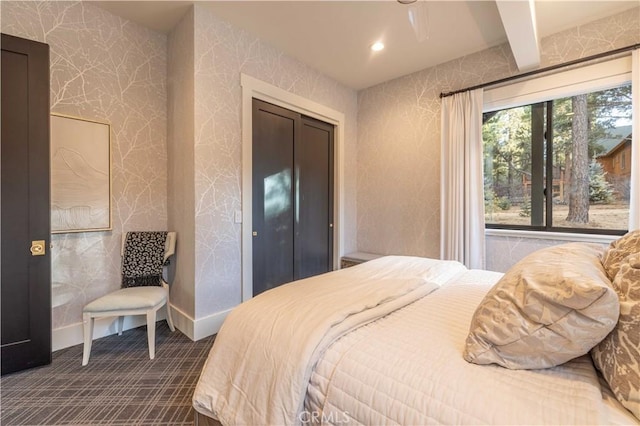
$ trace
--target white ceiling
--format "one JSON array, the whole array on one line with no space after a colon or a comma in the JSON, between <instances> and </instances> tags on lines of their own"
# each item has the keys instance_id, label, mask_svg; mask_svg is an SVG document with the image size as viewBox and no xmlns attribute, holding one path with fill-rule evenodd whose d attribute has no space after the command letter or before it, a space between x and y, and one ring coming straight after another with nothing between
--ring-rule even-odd
<instances>
[{"instance_id":1,"label":"white ceiling","mask_svg":"<svg viewBox=\"0 0 640 426\"><path fill-rule=\"evenodd\" d=\"M521 16L501 17L495 1L443 1L421 0L414 5L426 12L426 24L419 27L427 30L427 38L420 43L409 22L408 7L392 0L378 1L355 0L349 1L206 1L198 3L207 6L219 17L260 37L289 55L354 89L361 89L509 41L516 50L513 33L507 38L505 26L518 28L519 22L502 22L507 19L522 20ZM576 0L566 1L536 0L533 20L539 38L635 7L640 6L640 0L609 1ZM99 7L158 31L169 32L194 1L94 1ZM380 52L372 52L368 47L378 40L384 41L386 48Z\"/></svg>"}]
</instances>

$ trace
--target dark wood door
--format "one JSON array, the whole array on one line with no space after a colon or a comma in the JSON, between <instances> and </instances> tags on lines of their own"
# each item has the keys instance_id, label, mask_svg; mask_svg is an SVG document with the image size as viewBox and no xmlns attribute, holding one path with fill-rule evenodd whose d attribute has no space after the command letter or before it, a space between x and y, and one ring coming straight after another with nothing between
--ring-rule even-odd
<instances>
[{"instance_id":1,"label":"dark wood door","mask_svg":"<svg viewBox=\"0 0 640 426\"><path fill-rule=\"evenodd\" d=\"M294 256L293 211L294 196L293 175L294 140L299 130L298 115L292 112L261 101L253 100L253 152L252 156L253 170L253 239L253 294L255 295L281 284L293 280L294 272L293 254Z\"/></svg>"},{"instance_id":2,"label":"dark wood door","mask_svg":"<svg viewBox=\"0 0 640 426\"><path fill-rule=\"evenodd\" d=\"M1 250L1 373L4 374L51 363L51 263L49 251L50 226L49 185L49 49L48 45L2 34L1 43ZM33 245L32 241L43 241Z\"/></svg>"},{"instance_id":3,"label":"dark wood door","mask_svg":"<svg viewBox=\"0 0 640 426\"><path fill-rule=\"evenodd\" d=\"M333 226L333 126L268 103L253 99L253 213L253 294L255 295L284 283L332 270Z\"/></svg>"},{"instance_id":4,"label":"dark wood door","mask_svg":"<svg viewBox=\"0 0 640 426\"><path fill-rule=\"evenodd\" d=\"M295 231L294 279L300 279L323 273L332 270L333 262L333 142L333 126L311 118L302 116L301 136L295 143L296 187L294 233Z\"/></svg>"}]
</instances>

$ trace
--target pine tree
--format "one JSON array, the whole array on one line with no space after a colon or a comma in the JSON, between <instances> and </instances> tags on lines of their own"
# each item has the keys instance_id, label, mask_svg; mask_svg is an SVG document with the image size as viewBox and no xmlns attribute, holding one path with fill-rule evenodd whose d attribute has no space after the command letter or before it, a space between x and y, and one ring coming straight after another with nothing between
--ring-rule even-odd
<instances>
[{"instance_id":1,"label":"pine tree","mask_svg":"<svg viewBox=\"0 0 640 426\"><path fill-rule=\"evenodd\" d=\"M606 179L606 173L600 163L594 159L591 163L589 169L589 196L590 202L608 204L613 200L613 191L612 186Z\"/></svg>"},{"instance_id":2,"label":"pine tree","mask_svg":"<svg viewBox=\"0 0 640 426\"><path fill-rule=\"evenodd\" d=\"M588 181L589 173L588 135L589 129L588 116L587 97L586 93L572 97L572 109L573 113L572 122L572 133L573 141L571 154L570 177L568 197L569 199L569 211L566 220L571 223L580 224L587 224L589 221L589 185Z\"/></svg>"}]
</instances>

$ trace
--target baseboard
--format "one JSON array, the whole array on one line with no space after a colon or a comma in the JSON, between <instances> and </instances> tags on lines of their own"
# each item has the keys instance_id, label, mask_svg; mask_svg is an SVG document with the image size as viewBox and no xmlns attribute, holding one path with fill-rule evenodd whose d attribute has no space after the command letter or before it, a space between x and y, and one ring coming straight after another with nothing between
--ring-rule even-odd
<instances>
[{"instance_id":1,"label":"baseboard","mask_svg":"<svg viewBox=\"0 0 640 426\"><path fill-rule=\"evenodd\" d=\"M199 340L212 335L217 334L221 327L224 321L232 309L227 309L227 310L218 312L203 318L198 319L195 323L194 330L195 340Z\"/></svg>"},{"instance_id":2,"label":"baseboard","mask_svg":"<svg viewBox=\"0 0 640 426\"><path fill-rule=\"evenodd\" d=\"M179 309L172 306L172 317L175 327L192 340L195 341L202 339L217 333L222 325L227 316L231 311L231 309L224 310L196 320Z\"/></svg>"},{"instance_id":3,"label":"baseboard","mask_svg":"<svg viewBox=\"0 0 640 426\"><path fill-rule=\"evenodd\" d=\"M171 310L173 322L175 327L192 340L195 341L194 334L194 319L190 316L179 309L173 306Z\"/></svg>"},{"instance_id":4,"label":"baseboard","mask_svg":"<svg viewBox=\"0 0 640 426\"><path fill-rule=\"evenodd\" d=\"M83 343L83 322L73 324L52 330L52 352ZM107 318L95 318L94 327L93 340L117 333L117 326L116 321L117 317L111 317ZM135 316L126 316L123 325L123 330L127 330L146 325L146 316L140 315ZM157 318L158 322L166 319L165 309L161 309L158 313Z\"/></svg>"},{"instance_id":5,"label":"baseboard","mask_svg":"<svg viewBox=\"0 0 640 426\"><path fill-rule=\"evenodd\" d=\"M196 320L180 310L172 306L172 317L175 327L192 340L196 341L207 337L217 333L231 309L219 312L200 319ZM52 337L52 350L55 351L83 343L83 322L73 324L53 330ZM93 339L96 339L117 333L116 317L100 318L95 319L94 328ZM146 325L146 317L141 315L136 316L126 316L124 321L123 330L127 330ZM157 321L165 320L166 316L165 309L158 310Z\"/></svg>"}]
</instances>

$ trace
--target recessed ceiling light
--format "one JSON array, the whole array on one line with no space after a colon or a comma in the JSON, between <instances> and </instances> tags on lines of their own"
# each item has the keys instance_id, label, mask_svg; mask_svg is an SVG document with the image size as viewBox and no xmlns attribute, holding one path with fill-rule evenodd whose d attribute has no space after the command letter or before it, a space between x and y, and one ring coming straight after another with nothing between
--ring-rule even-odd
<instances>
[{"instance_id":1,"label":"recessed ceiling light","mask_svg":"<svg viewBox=\"0 0 640 426\"><path fill-rule=\"evenodd\" d=\"M371 45L371 50L375 51L379 51L383 50L385 46L384 45L382 42L379 41Z\"/></svg>"}]
</instances>

